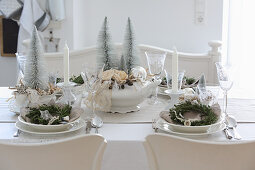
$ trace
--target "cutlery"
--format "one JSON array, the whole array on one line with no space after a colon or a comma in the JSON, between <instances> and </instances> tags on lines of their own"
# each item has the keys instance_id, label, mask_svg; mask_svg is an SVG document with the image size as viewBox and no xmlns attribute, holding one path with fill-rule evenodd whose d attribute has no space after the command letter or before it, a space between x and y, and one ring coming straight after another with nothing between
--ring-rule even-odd
<instances>
[{"instance_id":1,"label":"cutlery","mask_svg":"<svg viewBox=\"0 0 255 170\"><path fill-rule=\"evenodd\" d=\"M103 123L102 119L96 116L96 117L93 118L91 122L91 125L94 129L95 127L95 133L99 133L98 130L98 128L102 127Z\"/></svg>"},{"instance_id":2,"label":"cutlery","mask_svg":"<svg viewBox=\"0 0 255 170\"><path fill-rule=\"evenodd\" d=\"M18 128L17 130L13 135L13 137L18 137L21 132Z\"/></svg>"},{"instance_id":3,"label":"cutlery","mask_svg":"<svg viewBox=\"0 0 255 170\"><path fill-rule=\"evenodd\" d=\"M95 127L95 133L98 134L99 133L98 128L99 127Z\"/></svg>"},{"instance_id":4,"label":"cutlery","mask_svg":"<svg viewBox=\"0 0 255 170\"><path fill-rule=\"evenodd\" d=\"M228 130L228 126L225 126L227 127L223 130L225 134L227 139L232 139L233 137Z\"/></svg>"},{"instance_id":5,"label":"cutlery","mask_svg":"<svg viewBox=\"0 0 255 170\"><path fill-rule=\"evenodd\" d=\"M89 134L91 130L91 121L88 120L86 124L86 129L85 127L86 134Z\"/></svg>"},{"instance_id":6,"label":"cutlery","mask_svg":"<svg viewBox=\"0 0 255 170\"><path fill-rule=\"evenodd\" d=\"M227 115L226 118L228 126L229 129L233 129L234 136L234 140L235 139L239 140L242 139L241 135L237 132L236 127L237 127L237 123L236 119L232 116L231 115Z\"/></svg>"},{"instance_id":7,"label":"cutlery","mask_svg":"<svg viewBox=\"0 0 255 170\"><path fill-rule=\"evenodd\" d=\"M154 130L156 134L158 131L158 129L156 125L156 119L152 119L152 127Z\"/></svg>"}]
</instances>

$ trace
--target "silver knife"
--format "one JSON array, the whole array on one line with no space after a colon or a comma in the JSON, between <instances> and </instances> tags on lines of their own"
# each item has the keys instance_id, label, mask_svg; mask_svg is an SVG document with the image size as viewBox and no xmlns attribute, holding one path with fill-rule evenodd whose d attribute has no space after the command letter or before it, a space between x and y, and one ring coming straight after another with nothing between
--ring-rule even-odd
<instances>
[{"instance_id":1,"label":"silver knife","mask_svg":"<svg viewBox=\"0 0 255 170\"><path fill-rule=\"evenodd\" d=\"M17 130L14 134L13 137L18 137L21 132L18 128Z\"/></svg>"},{"instance_id":2,"label":"silver knife","mask_svg":"<svg viewBox=\"0 0 255 170\"><path fill-rule=\"evenodd\" d=\"M85 128L86 134L89 134L91 130L91 128L92 126L90 121L87 121L86 126L86 130Z\"/></svg>"}]
</instances>

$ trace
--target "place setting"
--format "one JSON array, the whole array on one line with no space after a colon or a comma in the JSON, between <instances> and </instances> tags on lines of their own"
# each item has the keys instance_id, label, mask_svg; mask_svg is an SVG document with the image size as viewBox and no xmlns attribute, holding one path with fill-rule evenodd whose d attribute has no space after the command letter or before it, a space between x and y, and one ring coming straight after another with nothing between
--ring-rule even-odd
<instances>
[{"instance_id":1,"label":"place setting","mask_svg":"<svg viewBox=\"0 0 255 170\"><path fill-rule=\"evenodd\" d=\"M166 95L167 93L170 97L169 104L165 109L165 111L160 112L158 116L152 120L152 127L156 133L160 131L162 132L169 133L173 135L177 135L189 137L202 136L218 133L223 131L227 139L241 140L242 138L236 129L237 125L237 121L235 117L227 112L227 93L231 88L233 84L233 77L230 73L229 68L225 67L219 61L214 65L217 69L217 73L219 82L219 85L207 85L206 80L203 74L198 81L192 80L192 87L183 88L182 85L183 72L181 72L177 75L178 77L176 85L179 88L175 89L173 84L170 90L169 87L169 82L166 77L167 89L164 90ZM221 88L224 95L223 102L224 100L223 110L222 110L218 99ZM174 84L174 80L172 80Z\"/></svg>"},{"instance_id":2,"label":"place setting","mask_svg":"<svg viewBox=\"0 0 255 170\"><path fill-rule=\"evenodd\" d=\"M45 67L45 62L42 58L42 49L36 27L34 28L33 33L30 53L28 55L23 68L21 71L22 77L16 87L9 105L10 110L16 113L18 117L15 126L18 130L13 136L18 137L21 131L33 135L57 135L76 131L84 127L86 123L81 117L83 110L75 100L73 93L69 89L70 85L73 85L66 80L62 85L55 84L48 79L47 71ZM65 58L69 58L66 54ZM57 95L62 94L60 97Z\"/></svg>"}]
</instances>

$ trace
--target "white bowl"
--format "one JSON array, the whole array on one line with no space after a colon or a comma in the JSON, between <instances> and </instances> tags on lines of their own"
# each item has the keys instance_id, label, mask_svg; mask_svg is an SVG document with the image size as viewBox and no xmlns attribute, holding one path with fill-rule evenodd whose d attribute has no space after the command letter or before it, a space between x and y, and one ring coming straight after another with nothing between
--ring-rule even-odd
<instances>
[{"instance_id":1,"label":"white bowl","mask_svg":"<svg viewBox=\"0 0 255 170\"><path fill-rule=\"evenodd\" d=\"M25 121L21 115L19 116L18 117L18 121L24 125L28 126L33 129L38 131L47 132L58 132L67 130L71 128L75 122L79 121L80 118L79 118L72 122L67 123L67 124L51 125L45 125L30 123Z\"/></svg>"},{"instance_id":2,"label":"white bowl","mask_svg":"<svg viewBox=\"0 0 255 170\"><path fill-rule=\"evenodd\" d=\"M145 98L149 96L151 93L153 88L156 88L159 82L154 82L146 81L143 86L140 86L140 88L136 88L137 82L135 82L133 86L131 86L125 85L125 89L115 90L112 91L111 108L111 112L114 112L125 113L139 110L139 106L138 105L143 102Z\"/></svg>"},{"instance_id":3,"label":"white bowl","mask_svg":"<svg viewBox=\"0 0 255 170\"><path fill-rule=\"evenodd\" d=\"M161 118L159 118L160 120L159 119L159 124L160 124L165 127L173 131L184 133L205 133L211 129L214 129L222 125L224 120L225 119L221 118L215 123L210 125L200 126L186 126L173 123L170 123Z\"/></svg>"}]
</instances>

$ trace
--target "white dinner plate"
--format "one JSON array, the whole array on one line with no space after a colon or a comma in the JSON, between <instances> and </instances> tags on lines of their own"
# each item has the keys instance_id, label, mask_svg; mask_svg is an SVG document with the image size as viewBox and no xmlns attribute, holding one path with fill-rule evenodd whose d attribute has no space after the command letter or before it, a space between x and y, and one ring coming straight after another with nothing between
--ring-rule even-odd
<instances>
[{"instance_id":1,"label":"white dinner plate","mask_svg":"<svg viewBox=\"0 0 255 170\"><path fill-rule=\"evenodd\" d=\"M170 129L168 124L162 124L162 118L158 118L155 124L156 127L161 130L172 134L188 136L200 136L212 134L222 131L226 126L222 121L222 123L217 125L218 126L214 126L210 128L205 132L199 133L194 133L180 132L174 131L171 127Z\"/></svg>"},{"instance_id":2,"label":"white dinner plate","mask_svg":"<svg viewBox=\"0 0 255 170\"><path fill-rule=\"evenodd\" d=\"M23 124L19 121L18 120L15 124L16 128L24 132L32 134L41 135L51 135L62 134L71 132L76 131L80 129L84 126L85 126L86 122L82 119L77 120L79 121L74 122L71 128L63 131L55 132L47 132L34 129L24 124Z\"/></svg>"},{"instance_id":3,"label":"white dinner plate","mask_svg":"<svg viewBox=\"0 0 255 170\"><path fill-rule=\"evenodd\" d=\"M217 127L223 123L224 119L220 117L218 121L215 123L210 125L198 126L186 126L174 123L175 122L169 122L160 117L158 119L158 123L162 125L164 125L166 126L173 131L184 133L204 133L208 131L209 129ZM169 112L167 111L163 111L160 113L165 112Z\"/></svg>"}]
</instances>

